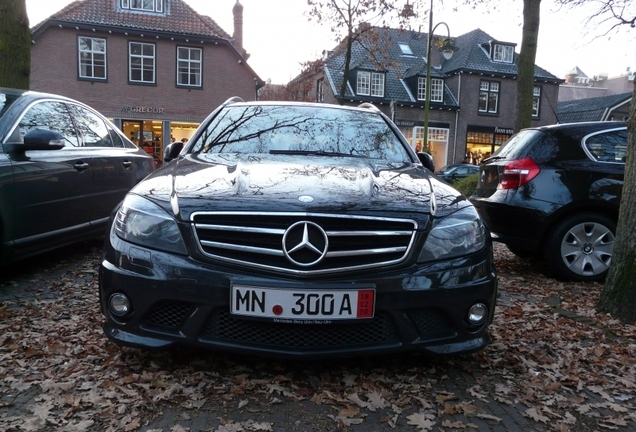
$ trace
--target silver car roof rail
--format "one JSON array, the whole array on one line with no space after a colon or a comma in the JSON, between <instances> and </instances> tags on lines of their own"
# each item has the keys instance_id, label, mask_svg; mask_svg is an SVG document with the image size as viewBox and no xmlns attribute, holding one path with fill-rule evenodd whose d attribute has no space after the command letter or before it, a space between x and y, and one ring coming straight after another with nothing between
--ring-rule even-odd
<instances>
[{"instance_id":1,"label":"silver car roof rail","mask_svg":"<svg viewBox=\"0 0 636 432\"><path fill-rule=\"evenodd\" d=\"M368 102L361 103L363 104L358 105L358 108L364 108L372 110L377 112L381 112L381 111L378 107L373 104Z\"/></svg>"},{"instance_id":2,"label":"silver car roof rail","mask_svg":"<svg viewBox=\"0 0 636 432\"><path fill-rule=\"evenodd\" d=\"M237 96L234 96L229 98L221 105L224 106L234 103L244 103L245 101L241 97Z\"/></svg>"}]
</instances>

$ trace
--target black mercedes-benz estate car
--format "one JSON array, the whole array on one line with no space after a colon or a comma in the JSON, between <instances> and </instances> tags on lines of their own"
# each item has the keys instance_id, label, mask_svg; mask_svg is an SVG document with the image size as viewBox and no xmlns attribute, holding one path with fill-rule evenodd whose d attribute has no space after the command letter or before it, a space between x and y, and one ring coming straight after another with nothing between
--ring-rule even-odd
<instances>
[{"instance_id":1,"label":"black mercedes-benz estate car","mask_svg":"<svg viewBox=\"0 0 636 432\"><path fill-rule=\"evenodd\" d=\"M418 350L441 355L476 352L490 342L487 329L493 317L497 284L490 236L471 202L431 174L432 158L414 154L395 125L373 105L350 108L321 104L266 102L245 103L231 98L204 121L187 144L174 143L166 148L164 165L129 193L113 216L100 269L100 298L105 334L118 344L155 349L183 344L271 356L309 358Z\"/></svg>"},{"instance_id":2,"label":"black mercedes-benz estate car","mask_svg":"<svg viewBox=\"0 0 636 432\"><path fill-rule=\"evenodd\" d=\"M0 88L0 266L75 242L103 235L112 210L136 184L153 171L154 163L152 157L129 141L113 124L92 108L75 100L58 95L30 91Z\"/></svg>"},{"instance_id":3,"label":"black mercedes-benz estate car","mask_svg":"<svg viewBox=\"0 0 636 432\"><path fill-rule=\"evenodd\" d=\"M606 277L611 261L623 183L627 145L627 128L625 122L589 122L547 126L523 130L514 136L489 158L481 163L478 186L471 200L481 214L496 240L503 242L512 252L521 257L543 257L556 276L565 280L600 281Z\"/></svg>"}]
</instances>

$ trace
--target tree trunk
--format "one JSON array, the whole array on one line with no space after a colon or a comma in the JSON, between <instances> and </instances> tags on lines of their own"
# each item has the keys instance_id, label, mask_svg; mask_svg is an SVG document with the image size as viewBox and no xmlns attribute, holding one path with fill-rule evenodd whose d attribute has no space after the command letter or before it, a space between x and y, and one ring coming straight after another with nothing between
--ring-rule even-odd
<instances>
[{"instance_id":1,"label":"tree trunk","mask_svg":"<svg viewBox=\"0 0 636 432\"><path fill-rule=\"evenodd\" d=\"M0 0L0 87L9 87L23 89L29 89L30 64L31 34L26 9L25 0Z\"/></svg>"},{"instance_id":2,"label":"tree trunk","mask_svg":"<svg viewBox=\"0 0 636 432\"><path fill-rule=\"evenodd\" d=\"M541 0L524 0L522 42L519 56L518 67L517 98L515 118L514 132L531 126L534 79L534 71L540 21L540 4Z\"/></svg>"},{"instance_id":3,"label":"tree trunk","mask_svg":"<svg viewBox=\"0 0 636 432\"><path fill-rule=\"evenodd\" d=\"M347 84L349 80L350 64L352 55L353 35L351 31L347 38L346 43L345 63L344 66L343 77L339 94L338 100L340 105L343 105L346 92Z\"/></svg>"},{"instance_id":4,"label":"tree trunk","mask_svg":"<svg viewBox=\"0 0 636 432\"><path fill-rule=\"evenodd\" d=\"M616 235L611 263L603 291L596 309L600 312L606 312L626 323L636 323L636 231L633 227L636 227L636 82L634 89L629 112L627 154L623 189Z\"/></svg>"}]
</instances>

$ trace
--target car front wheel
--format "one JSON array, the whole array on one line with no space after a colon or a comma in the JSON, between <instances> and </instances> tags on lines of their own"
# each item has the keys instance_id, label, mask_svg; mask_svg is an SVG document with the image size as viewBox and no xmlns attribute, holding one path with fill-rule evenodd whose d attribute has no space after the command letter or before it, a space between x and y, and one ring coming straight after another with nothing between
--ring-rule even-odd
<instances>
[{"instance_id":1,"label":"car front wheel","mask_svg":"<svg viewBox=\"0 0 636 432\"><path fill-rule=\"evenodd\" d=\"M606 277L612 256L616 229L616 222L604 216L592 213L584 213L566 219L557 225L546 243L545 256L549 267L560 279L579 281L603 281Z\"/></svg>"}]
</instances>

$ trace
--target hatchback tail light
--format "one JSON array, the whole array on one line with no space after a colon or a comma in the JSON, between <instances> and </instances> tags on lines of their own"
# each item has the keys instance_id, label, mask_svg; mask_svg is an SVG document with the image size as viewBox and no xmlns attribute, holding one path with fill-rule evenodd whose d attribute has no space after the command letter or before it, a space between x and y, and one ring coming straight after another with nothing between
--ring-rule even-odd
<instances>
[{"instance_id":1,"label":"hatchback tail light","mask_svg":"<svg viewBox=\"0 0 636 432\"><path fill-rule=\"evenodd\" d=\"M524 185L530 181L539 174L540 170L539 166L529 157L527 157L522 159L509 162L505 165L500 179L499 188L502 189L514 189Z\"/></svg>"}]
</instances>

